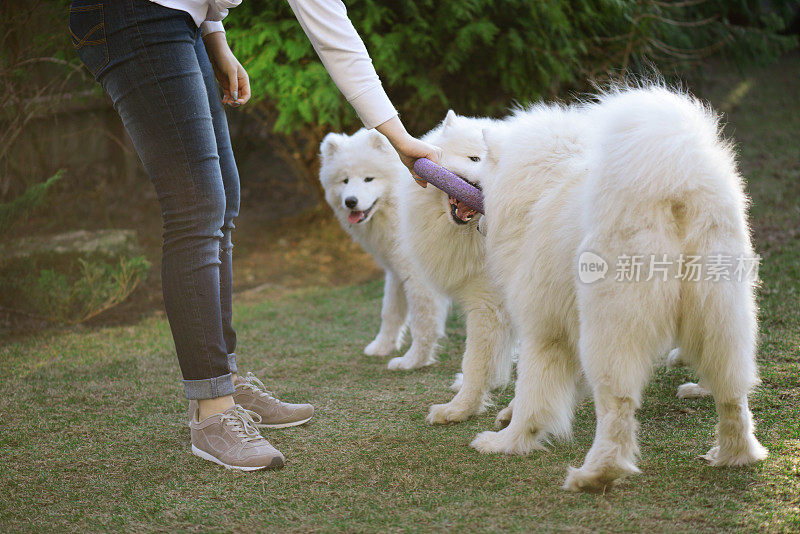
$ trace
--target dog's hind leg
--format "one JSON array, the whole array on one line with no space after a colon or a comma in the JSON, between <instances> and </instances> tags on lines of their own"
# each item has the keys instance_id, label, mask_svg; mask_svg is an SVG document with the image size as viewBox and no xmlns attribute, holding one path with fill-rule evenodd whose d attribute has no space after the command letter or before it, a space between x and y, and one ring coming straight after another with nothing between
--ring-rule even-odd
<instances>
[{"instance_id":1,"label":"dog's hind leg","mask_svg":"<svg viewBox=\"0 0 800 534\"><path fill-rule=\"evenodd\" d=\"M409 309L409 319L412 344L406 353L401 357L392 358L387 366L389 370L406 370L425 366L436 362L437 341L444 336L446 317L449 305L449 300L419 280L419 276L412 275L404 283L404 287Z\"/></svg>"},{"instance_id":2,"label":"dog's hind leg","mask_svg":"<svg viewBox=\"0 0 800 534\"><path fill-rule=\"evenodd\" d=\"M578 301L580 328L579 353L584 373L593 392L597 424L595 438L582 466L578 469L570 467L563 488L574 491L600 491L622 477L640 472L636 465L639 453L637 440L638 424L634 414L640 406L642 392L651 374L654 360L665 351L675 335L680 286L677 280L654 280L617 281L609 279L590 286L578 286Z\"/></svg>"},{"instance_id":3,"label":"dog's hind leg","mask_svg":"<svg viewBox=\"0 0 800 534\"><path fill-rule=\"evenodd\" d=\"M752 416L748 406L747 394L758 381L755 358L757 328L754 297L748 283L734 280L685 282L684 292L686 303L685 313L690 315L682 343L693 343L698 355L696 368L701 377L701 383L710 390L714 397L719 420L716 430L716 444L704 457L713 466L744 465L766 458L768 453L755 437Z\"/></svg>"},{"instance_id":4,"label":"dog's hind leg","mask_svg":"<svg viewBox=\"0 0 800 534\"><path fill-rule=\"evenodd\" d=\"M392 353L396 348L397 342L404 325L407 313L407 304L402 283L398 275L387 269L385 277L384 293L381 312L381 325L378 335L364 350L364 354L372 356L386 356Z\"/></svg>"},{"instance_id":5,"label":"dog's hind leg","mask_svg":"<svg viewBox=\"0 0 800 534\"><path fill-rule=\"evenodd\" d=\"M578 396L577 386L580 378L580 366L576 357L562 339L536 340L522 335L517 373L516 395L508 409L511 413L509 425L498 432L487 431L480 434L472 441L471 446L483 453L497 452L509 454L527 454L536 449L544 449L542 442L550 435L565 437L570 435L574 406Z\"/></svg>"},{"instance_id":6,"label":"dog's hind leg","mask_svg":"<svg viewBox=\"0 0 800 534\"><path fill-rule=\"evenodd\" d=\"M640 472L636 465L639 452L637 441L638 423L634 415L641 402L641 392L649 376L646 362L640 360L628 368L631 354L624 356L619 363L611 363L625 348L617 344L612 344L601 356L607 359L610 367L621 367L615 372L609 368L605 373L596 368L588 370L587 377L594 390L594 399L597 424L595 438L581 468L569 467L564 489L575 491L599 491L619 478Z\"/></svg>"},{"instance_id":7,"label":"dog's hind leg","mask_svg":"<svg viewBox=\"0 0 800 534\"><path fill-rule=\"evenodd\" d=\"M511 366L511 356L505 352L511 350L511 326L496 302L487 299L465 305L467 315L466 319L467 341L462 363L463 381L461 388L449 403L432 406L426 419L429 424L439 424L463 421L485 408L488 398L490 387L497 378L506 375L506 370L497 368L507 362Z\"/></svg>"}]
</instances>

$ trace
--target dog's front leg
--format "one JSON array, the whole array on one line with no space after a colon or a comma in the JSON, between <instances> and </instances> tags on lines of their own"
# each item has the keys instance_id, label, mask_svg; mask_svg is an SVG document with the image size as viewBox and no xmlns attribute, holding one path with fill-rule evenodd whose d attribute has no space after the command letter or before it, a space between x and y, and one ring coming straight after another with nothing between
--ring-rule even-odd
<instances>
[{"instance_id":1,"label":"dog's front leg","mask_svg":"<svg viewBox=\"0 0 800 534\"><path fill-rule=\"evenodd\" d=\"M399 338L407 315L407 303L401 279L393 271L387 270L385 277L384 294L382 303L380 331L374 340L364 349L364 354L372 356L387 356L397 349L400 342Z\"/></svg>"},{"instance_id":2,"label":"dog's front leg","mask_svg":"<svg viewBox=\"0 0 800 534\"><path fill-rule=\"evenodd\" d=\"M436 362L436 352L438 339L444 336L446 318L449 302L445 297L426 285L418 274L412 273L404 283L404 287L409 309L409 319L412 343L407 352L401 357L392 358L388 365L388 370L405 370L419 368Z\"/></svg>"},{"instance_id":3,"label":"dog's front leg","mask_svg":"<svg viewBox=\"0 0 800 534\"><path fill-rule=\"evenodd\" d=\"M426 421L431 424L440 424L463 421L480 412L484 409L488 400L490 382L493 374L495 360L504 359L503 351L507 350L510 326L501 320L502 315L496 306L483 305L467 307L466 327L467 333L466 348L462 363L463 382L459 391L449 403L431 406Z\"/></svg>"}]
</instances>

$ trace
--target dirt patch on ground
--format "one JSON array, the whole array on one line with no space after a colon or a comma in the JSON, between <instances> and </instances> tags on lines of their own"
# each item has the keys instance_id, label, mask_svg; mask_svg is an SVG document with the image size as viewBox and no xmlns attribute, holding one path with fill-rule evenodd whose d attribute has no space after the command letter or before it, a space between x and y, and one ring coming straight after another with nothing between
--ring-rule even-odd
<instances>
[{"instance_id":1,"label":"dirt patch on ground","mask_svg":"<svg viewBox=\"0 0 800 534\"><path fill-rule=\"evenodd\" d=\"M335 286L355 284L379 277L382 271L372 258L346 234L332 214L326 204L292 218L275 221L258 213L243 215L238 226L241 234L237 244L234 263L235 289L238 295L248 295L262 288L278 288L291 289L313 286Z\"/></svg>"}]
</instances>

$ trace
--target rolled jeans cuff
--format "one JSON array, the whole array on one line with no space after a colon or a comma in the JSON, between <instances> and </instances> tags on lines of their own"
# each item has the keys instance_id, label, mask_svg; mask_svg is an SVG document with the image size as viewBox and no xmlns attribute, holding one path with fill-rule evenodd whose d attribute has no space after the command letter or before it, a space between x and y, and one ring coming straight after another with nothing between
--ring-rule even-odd
<instances>
[{"instance_id":1,"label":"rolled jeans cuff","mask_svg":"<svg viewBox=\"0 0 800 534\"><path fill-rule=\"evenodd\" d=\"M194 380L183 380L184 384L186 398L190 400L210 399L233 394L235 389L232 377L232 372L225 375L208 379Z\"/></svg>"},{"instance_id":2,"label":"rolled jeans cuff","mask_svg":"<svg viewBox=\"0 0 800 534\"><path fill-rule=\"evenodd\" d=\"M236 357L235 353L232 353L228 355L228 363L229 369L231 373L238 373L238 368L236 362Z\"/></svg>"}]
</instances>

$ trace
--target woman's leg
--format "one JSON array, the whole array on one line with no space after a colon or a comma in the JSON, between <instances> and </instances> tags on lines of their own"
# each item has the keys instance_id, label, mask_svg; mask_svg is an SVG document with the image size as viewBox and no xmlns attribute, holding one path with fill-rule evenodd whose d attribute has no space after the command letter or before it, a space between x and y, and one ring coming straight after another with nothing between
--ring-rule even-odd
<instances>
[{"instance_id":1,"label":"woman's leg","mask_svg":"<svg viewBox=\"0 0 800 534\"><path fill-rule=\"evenodd\" d=\"M216 79L202 39L198 37L195 46L195 50L206 88L211 113L225 196L225 208L219 253L220 267L220 302L223 337L228 357L229 370L235 375L237 371L235 352L236 346L236 333L232 326L232 253L233 249L232 231L235 227L233 221L239 212L240 198L240 187L239 176L232 148L226 115L220 99Z\"/></svg>"},{"instance_id":2,"label":"woman's leg","mask_svg":"<svg viewBox=\"0 0 800 534\"><path fill-rule=\"evenodd\" d=\"M162 272L164 299L188 399L213 399L231 395L234 389L223 330L220 294L220 245L226 210L225 191L207 90L196 52L198 31L189 15L143 0L105 3L105 26L109 59L108 65L98 74L98 79L111 97L156 190L164 222Z\"/></svg>"}]
</instances>

